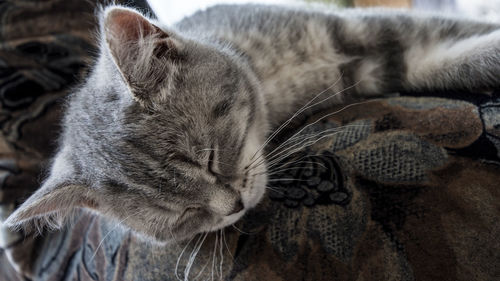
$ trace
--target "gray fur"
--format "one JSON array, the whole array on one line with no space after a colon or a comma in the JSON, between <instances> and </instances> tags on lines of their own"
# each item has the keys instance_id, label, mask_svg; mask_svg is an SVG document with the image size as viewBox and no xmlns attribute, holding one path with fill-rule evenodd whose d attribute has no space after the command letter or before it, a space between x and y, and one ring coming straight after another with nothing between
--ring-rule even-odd
<instances>
[{"instance_id":1,"label":"gray fur","mask_svg":"<svg viewBox=\"0 0 500 281\"><path fill-rule=\"evenodd\" d=\"M353 98L357 99L390 91L436 89L471 89L500 86L500 30L497 25L397 12L354 10L338 12L301 11L289 8L256 5L228 6L215 7L199 12L170 28L152 20L146 21L132 10L115 6L106 8L101 14L101 54L87 81L69 99L60 146L48 178L42 187L17 210L6 222L11 225L21 225L37 219L44 223L56 220L58 224L75 208L90 209L116 220L143 236L158 242L185 239L196 233L215 230L233 223L260 201L266 186L266 163L254 169L247 168L257 158L262 157L262 149L270 128L280 125L322 90L327 89L326 96L348 89L342 97L314 106L313 110ZM129 17L137 21L133 25L119 26Z\"/></svg>"}]
</instances>

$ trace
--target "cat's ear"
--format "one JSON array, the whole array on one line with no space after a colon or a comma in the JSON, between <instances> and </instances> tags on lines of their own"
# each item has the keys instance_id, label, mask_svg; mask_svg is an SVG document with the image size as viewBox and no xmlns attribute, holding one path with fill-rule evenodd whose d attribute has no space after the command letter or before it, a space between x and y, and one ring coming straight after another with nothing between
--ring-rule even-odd
<instances>
[{"instance_id":1,"label":"cat's ear","mask_svg":"<svg viewBox=\"0 0 500 281\"><path fill-rule=\"evenodd\" d=\"M104 42L113 60L117 66L124 80L128 85L134 99L142 104L146 105L154 99L154 95L158 95L158 91L168 79L168 74L174 72L175 64L181 57L179 50L182 46L181 40L171 32L164 31L139 13L134 10L127 8L116 6L105 9L101 22L101 29L104 36Z\"/></svg>"},{"instance_id":2,"label":"cat's ear","mask_svg":"<svg viewBox=\"0 0 500 281\"><path fill-rule=\"evenodd\" d=\"M43 186L30 197L12 214L5 220L5 225L10 227L25 228L29 229L33 227L40 228L47 226L51 228L59 228L64 220L73 213L76 208L81 208L98 209L98 202L92 197L92 193L89 193L87 187L80 185L62 183L57 186Z\"/></svg>"},{"instance_id":3,"label":"cat's ear","mask_svg":"<svg viewBox=\"0 0 500 281\"><path fill-rule=\"evenodd\" d=\"M56 158L52 169L51 174L42 186L32 195L13 213L8 217L4 224L10 227L24 228L26 229L47 227L54 228L60 227L66 218L72 214L75 209L80 208L85 208L95 210L99 209L99 197L95 191L75 180L74 171L62 155Z\"/></svg>"}]
</instances>

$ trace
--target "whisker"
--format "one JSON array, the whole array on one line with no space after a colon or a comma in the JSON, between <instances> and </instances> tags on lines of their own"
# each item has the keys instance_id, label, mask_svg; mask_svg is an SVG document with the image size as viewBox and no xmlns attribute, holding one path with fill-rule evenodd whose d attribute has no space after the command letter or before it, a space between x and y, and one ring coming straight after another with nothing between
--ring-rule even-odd
<instances>
[{"instance_id":1,"label":"whisker","mask_svg":"<svg viewBox=\"0 0 500 281\"><path fill-rule=\"evenodd\" d=\"M321 163L320 163L313 161L298 161L298 160L296 161L288 162L283 164L283 165L278 166L278 168L285 167L294 164L311 164L321 166L323 168L327 169L327 167ZM279 162L275 164L273 166L281 164Z\"/></svg>"},{"instance_id":2,"label":"whisker","mask_svg":"<svg viewBox=\"0 0 500 281\"><path fill-rule=\"evenodd\" d=\"M181 279L178 274L178 267L181 259L185 251L192 241L196 235L192 237L191 238L184 247L181 252L177 260L174 272L175 275L178 280L182 280Z\"/></svg>"},{"instance_id":3,"label":"whisker","mask_svg":"<svg viewBox=\"0 0 500 281\"><path fill-rule=\"evenodd\" d=\"M216 231L216 235L215 237L213 253L212 260L211 275L213 281L214 279L214 269L216 261L216 251L218 239L218 234Z\"/></svg>"},{"instance_id":4,"label":"whisker","mask_svg":"<svg viewBox=\"0 0 500 281\"><path fill-rule=\"evenodd\" d=\"M375 101L377 101L377 99L373 99L373 100L366 101L353 103L350 104L345 106L338 110L324 115L317 120L305 126L293 135L294 136L298 135L299 134L306 129L316 124L322 120L326 118L341 112L344 111L344 110L357 105L364 104ZM355 125L358 126L366 126L364 125ZM351 125L345 125L348 126L353 126Z\"/></svg>"},{"instance_id":5,"label":"whisker","mask_svg":"<svg viewBox=\"0 0 500 281\"><path fill-rule=\"evenodd\" d=\"M230 149L226 149L214 148L203 148L205 149L201 149L194 152L197 153L198 153L202 151L230 151Z\"/></svg>"},{"instance_id":6,"label":"whisker","mask_svg":"<svg viewBox=\"0 0 500 281\"><path fill-rule=\"evenodd\" d=\"M180 246L178 241L176 237L174 235L171 228L169 227L168 229L172 238L172 239L178 248ZM165 224L168 219L168 217L165 217L164 224L163 222L162 228L163 228Z\"/></svg>"},{"instance_id":7,"label":"whisker","mask_svg":"<svg viewBox=\"0 0 500 281\"><path fill-rule=\"evenodd\" d=\"M341 132L350 127L366 127L370 125L346 125L344 126L332 128L316 133L309 134L303 135L298 135L296 132L294 135L284 142L278 147L266 155L266 159L256 164L253 168L257 167L267 161L268 162L272 160L278 156L281 155L292 148L304 143L308 140L315 137L319 136L319 135L334 131L338 131ZM296 142L289 144L292 140L298 140ZM289 146L282 147L287 144ZM277 150L281 148L283 150ZM302 149L303 147L299 148Z\"/></svg>"},{"instance_id":8,"label":"whisker","mask_svg":"<svg viewBox=\"0 0 500 281\"><path fill-rule=\"evenodd\" d=\"M283 179L272 179L267 181L269 182L273 182L288 181L293 181L308 182L308 180L304 180L291 178L285 178Z\"/></svg>"},{"instance_id":9,"label":"whisker","mask_svg":"<svg viewBox=\"0 0 500 281\"><path fill-rule=\"evenodd\" d=\"M309 139L317 135L321 134L321 132L319 133L309 134L303 135L299 135L292 138L292 137L283 142L280 146L269 153L263 158L258 162L253 165L249 170L250 171L256 168L265 163L269 166L273 160L295 147L301 144L306 142ZM283 148L284 145L288 145L284 147ZM280 149L281 147L281 150L277 150Z\"/></svg>"},{"instance_id":10,"label":"whisker","mask_svg":"<svg viewBox=\"0 0 500 281\"><path fill-rule=\"evenodd\" d=\"M206 261L202 268L200 269L198 273L193 280L197 280L202 274L208 265L210 261L210 259L206 259Z\"/></svg>"},{"instance_id":11,"label":"whisker","mask_svg":"<svg viewBox=\"0 0 500 281\"><path fill-rule=\"evenodd\" d=\"M312 139L322 134L328 133L332 131L336 131L343 130L343 128L332 128L334 129L329 129L316 133L305 135L303 139L301 139L296 142L291 144L287 147L285 147L280 151L276 152L274 155L270 156L267 160L269 165L278 158L282 158L281 155L286 154L284 157L288 157L290 155L288 152L293 150L298 147L300 149L299 150L305 147L304 144L305 144ZM298 136L296 137L302 137L302 135Z\"/></svg>"},{"instance_id":12,"label":"whisker","mask_svg":"<svg viewBox=\"0 0 500 281\"><path fill-rule=\"evenodd\" d=\"M285 195L285 194L281 189L280 191L277 187L267 186L266 185L266 189L268 189L280 194L281 195Z\"/></svg>"},{"instance_id":13,"label":"whisker","mask_svg":"<svg viewBox=\"0 0 500 281\"><path fill-rule=\"evenodd\" d=\"M91 260L93 260L97 253L97 252L104 241L111 233L119 227L121 226L119 225L132 216L134 216L140 213L143 210L138 210L138 211L129 215L123 219L121 220L110 230L108 232L101 240L99 243L90 259Z\"/></svg>"},{"instance_id":14,"label":"whisker","mask_svg":"<svg viewBox=\"0 0 500 281\"><path fill-rule=\"evenodd\" d=\"M208 265L210 260L211 259L207 259L207 260L203 266L198 273L192 280L196 280L201 276Z\"/></svg>"},{"instance_id":15,"label":"whisker","mask_svg":"<svg viewBox=\"0 0 500 281\"><path fill-rule=\"evenodd\" d=\"M184 280L187 280L188 276L187 278L186 274L189 275L190 267L189 268L189 263L190 263L193 256L193 254L196 250L201 240L203 240L203 235L199 235L199 236L195 244L192 249L188 258L188 261L184 269Z\"/></svg>"},{"instance_id":16,"label":"whisker","mask_svg":"<svg viewBox=\"0 0 500 281\"><path fill-rule=\"evenodd\" d=\"M225 229L220 230L222 231L222 235L225 246L228 252L231 257L233 262L235 262L235 259L230 250L227 244L225 237Z\"/></svg>"},{"instance_id":17,"label":"whisker","mask_svg":"<svg viewBox=\"0 0 500 281\"><path fill-rule=\"evenodd\" d=\"M275 173L279 169L286 169L284 170L291 169L303 169L303 167L299 167L285 168L286 167L293 164L316 164L321 166L326 169L327 167L322 164L318 162L310 161L300 161L305 158L310 158L320 156L324 153L318 153L316 154L308 154L301 157L297 159L292 159L295 161L291 161L287 162L281 164L283 165L277 165L280 163L277 163L269 167L267 172L263 172L255 174L254 175L266 174L270 175ZM284 159L286 158L281 158Z\"/></svg>"},{"instance_id":18,"label":"whisker","mask_svg":"<svg viewBox=\"0 0 500 281\"><path fill-rule=\"evenodd\" d=\"M222 228L220 231L221 235L220 233L220 266L219 264L220 268L220 276L222 280L223 274L223 265L224 257L223 252L222 237L223 239L222 232Z\"/></svg>"},{"instance_id":19,"label":"whisker","mask_svg":"<svg viewBox=\"0 0 500 281\"><path fill-rule=\"evenodd\" d=\"M342 111L354 106L362 104L365 104L371 102L378 101L381 99L373 99L367 101L352 103L343 107L342 108L338 110L324 115L315 121L301 128L298 132L294 133L291 137L295 137L296 136L306 129L316 124L322 120L335 114L342 112ZM257 167L259 165L247 168L249 170L251 170Z\"/></svg>"},{"instance_id":20,"label":"whisker","mask_svg":"<svg viewBox=\"0 0 500 281\"><path fill-rule=\"evenodd\" d=\"M234 167L234 164L231 164L216 160L212 160L212 162L228 166L233 167Z\"/></svg>"},{"instance_id":21,"label":"whisker","mask_svg":"<svg viewBox=\"0 0 500 281\"><path fill-rule=\"evenodd\" d=\"M307 106L308 107L304 108L302 108L298 111L302 111L300 113L298 112L292 116L292 118L296 117L296 114L299 114L313 106L315 106L329 99L338 95L339 94L343 93L348 90L356 86L362 81L362 79L357 82L345 88L331 96L324 99L310 106L304 105ZM249 166L250 166L256 161L254 160L253 162L248 165ZM316 97L314 97L309 103L313 101ZM288 123L292 121L289 118ZM267 145L268 142L264 144L264 146ZM279 148L281 145L278 147ZM261 147L260 149L262 149ZM258 158L260 158L259 156Z\"/></svg>"},{"instance_id":22,"label":"whisker","mask_svg":"<svg viewBox=\"0 0 500 281\"><path fill-rule=\"evenodd\" d=\"M282 125L277 128L267 139L263 144L254 154L251 158L252 159L277 135L280 131L290 123L293 119L304 111L306 110L307 106L311 104L315 99L335 86L342 79L343 75L343 73L341 73L341 74L337 80L331 85L316 95L309 101L292 115L289 119L282 123ZM250 165L253 163L249 164Z\"/></svg>"},{"instance_id":23,"label":"whisker","mask_svg":"<svg viewBox=\"0 0 500 281\"><path fill-rule=\"evenodd\" d=\"M241 233L244 234L249 235L253 235L251 233L245 232L240 229L233 224L231 226Z\"/></svg>"},{"instance_id":24,"label":"whisker","mask_svg":"<svg viewBox=\"0 0 500 281\"><path fill-rule=\"evenodd\" d=\"M274 167L275 165L279 165L280 162L290 156L306 147L313 145L321 140L325 138L330 137L336 134L340 133L341 132L337 132L329 134L328 134L321 137L315 140L312 140L305 143L302 146L298 147L293 149L295 150L290 151L285 155L277 159L273 160L273 162L270 166L270 167ZM321 166L326 169L327 167L319 163L311 162Z\"/></svg>"},{"instance_id":25,"label":"whisker","mask_svg":"<svg viewBox=\"0 0 500 281\"><path fill-rule=\"evenodd\" d=\"M302 167L293 167L291 168L287 168L276 170L272 170L274 171L269 170L268 172L263 172L255 174L253 174L254 176L258 175L267 174L269 176L270 176L281 173L287 171L302 169Z\"/></svg>"},{"instance_id":26,"label":"whisker","mask_svg":"<svg viewBox=\"0 0 500 281\"><path fill-rule=\"evenodd\" d=\"M282 172L287 170L298 169L305 169L305 167L303 166L288 168L284 168L291 165L302 164L308 164L320 166L325 169L329 169L326 166L321 163L317 161L299 161L305 158L308 158L322 155L322 153L311 155L306 155L296 160L283 163L280 165L278 165L279 163L276 164L272 167L278 169L283 169L278 171L267 174L270 176L281 173ZM261 173L262 174L265 172Z\"/></svg>"},{"instance_id":27,"label":"whisker","mask_svg":"<svg viewBox=\"0 0 500 281\"><path fill-rule=\"evenodd\" d=\"M279 146L272 151L266 155L268 161L272 158L274 153L278 154L287 149L287 147L283 148L283 150L279 151L277 151L279 148L286 144L290 143L291 141L298 140L300 141L329 132L334 131L344 130L353 127L366 127L370 125L358 125L352 124L354 125L346 125L328 129L315 133L308 134L304 135L299 135L293 136L288 139ZM303 137L304 138L300 140L299 139ZM290 147L289 145L288 148Z\"/></svg>"},{"instance_id":28,"label":"whisker","mask_svg":"<svg viewBox=\"0 0 500 281\"><path fill-rule=\"evenodd\" d=\"M268 166L271 167L274 163L279 162L284 159L308 146L312 145L318 142L318 141L326 136L332 136L338 133L344 132L337 129L335 130L327 130L321 132L307 137L295 143L284 149L280 152L276 154L268 160ZM324 133L325 135L317 139L316 138ZM335 131L335 132L330 134L331 131Z\"/></svg>"},{"instance_id":29,"label":"whisker","mask_svg":"<svg viewBox=\"0 0 500 281\"><path fill-rule=\"evenodd\" d=\"M188 263L185 269L184 274L184 280L187 281L188 281L189 275L192 265L193 265L197 255L203 244L205 240L208 235L208 232L206 232L198 246L195 245L195 247L190 256L188 260Z\"/></svg>"}]
</instances>

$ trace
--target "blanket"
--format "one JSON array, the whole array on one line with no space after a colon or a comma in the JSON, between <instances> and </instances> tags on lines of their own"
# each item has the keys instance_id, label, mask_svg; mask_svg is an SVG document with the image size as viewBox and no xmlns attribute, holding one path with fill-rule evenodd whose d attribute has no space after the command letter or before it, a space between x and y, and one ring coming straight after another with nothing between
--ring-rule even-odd
<instances>
[{"instance_id":1,"label":"blanket","mask_svg":"<svg viewBox=\"0 0 500 281\"><path fill-rule=\"evenodd\" d=\"M268 190L263 201L234 226L213 233L196 235L193 239L164 246L148 244L114 222L83 211L61 230L44 232L40 237L30 233L14 232L0 225L0 280L176 280L180 279L269 280L493 280L500 278L500 222L500 91L476 93L448 92L401 93L396 97L376 99L339 106L293 122L274 139L268 151L271 167ZM55 148L62 101L84 72L95 49L90 31L96 27L92 19L94 2L53 0L49 1L3 1L0 5L2 23L0 37L0 222L40 185L42 173ZM36 30L25 24L26 17L36 23Z\"/></svg>"}]
</instances>

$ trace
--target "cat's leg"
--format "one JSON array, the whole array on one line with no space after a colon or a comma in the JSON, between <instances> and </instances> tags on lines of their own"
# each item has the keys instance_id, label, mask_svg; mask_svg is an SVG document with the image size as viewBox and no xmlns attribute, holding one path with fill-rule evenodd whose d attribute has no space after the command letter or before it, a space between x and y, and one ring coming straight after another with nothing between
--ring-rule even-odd
<instances>
[{"instance_id":1,"label":"cat's leg","mask_svg":"<svg viewBox=\"0 0 500 281\"><path fill-rule=\"evenodd\" d=\"M345 84L360 83L356 90L360 94L376 94L390 91L432 89L469 89L500 88L500 25L461 20L419 15L388 13L358 14L340 17L332 21L336 26L333 41L339 51L352 58L350 62L343 65L341 71L347 74Z\"/></svg>"},{"instance_id":2,"label":"cat's leg","mask_svg":"<svg viewBox=\"0 0 500 281\"><path fill-rule=\"evenodd\" d=\"M484 34L478 34L463 38L455 38L445 39L430 43L417 45L409 47L405 54L406 74L404 87L410 89L428 88L435 89L458 89L473 89L500 88L500 28L495 31Z\"/></svg>"}]
</instances>

